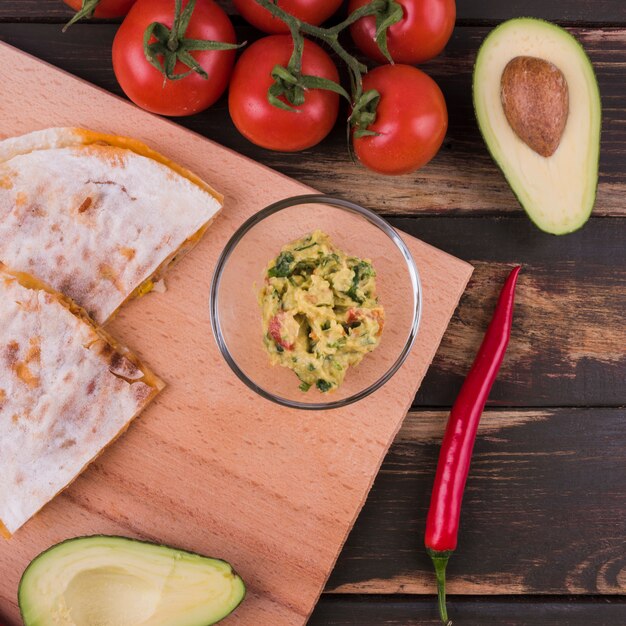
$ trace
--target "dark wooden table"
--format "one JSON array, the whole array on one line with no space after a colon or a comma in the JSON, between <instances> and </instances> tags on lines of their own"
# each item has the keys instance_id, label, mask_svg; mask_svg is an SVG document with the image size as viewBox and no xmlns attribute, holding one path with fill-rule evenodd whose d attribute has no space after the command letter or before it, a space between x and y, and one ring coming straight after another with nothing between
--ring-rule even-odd
<instances>
[{"instance_id":1,"label":"dark wooden table","mask_svg":"<svg viewBox=\"0 0 626 626\"><path fill-rule=\"evenodd\" d=\"M450 127L443 149L433 162L416 174L398 178L382 178L353 165L347 157L342 124L320 145L296 156L269 152L251 145L233 129L224 100L209 110L179 123L327 193L343 195L377 210L397 226L472 263L477 269L403 428L389 454L310 623L314 625L437 625L432 571L422 545L425 515L440 441L448 411L479 344L508 266L523 263L512 343L482 423L466 493L459 548L449 567L450 613L458 626L519 625L626 625L626 114L626 4L621 0L458 0L458 26L444 55L423 66L441 85L449 105ZM604 112L598 201L592 218L579 233L554 238L538 231L525 216L487 152L476 126L471 103L471 71L477 48L487 32L501 20L522 15L542 17L565 25L582 41L594 63L601 88ZM59 27L71 14L59 0L0 0L0 39L120 95L111 67L110 48L117 24L104 22L75 25L65 36ZM241 39L253 40L258 34L234 17Z\"/></svg>"}]
</instances>

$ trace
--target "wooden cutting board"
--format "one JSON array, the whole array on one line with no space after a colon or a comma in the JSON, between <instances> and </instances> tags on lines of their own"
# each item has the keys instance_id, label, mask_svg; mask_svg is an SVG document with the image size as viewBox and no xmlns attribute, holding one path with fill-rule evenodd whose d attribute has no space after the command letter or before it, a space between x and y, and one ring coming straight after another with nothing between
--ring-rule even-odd
<instances>
[{"instance_id":1,"label":"wooden cutting board","mask_svg":"<svg viewBox=\"0 0 626 626\"><path fill-rule=\"evenodd\" d=\"M126 343L169 384L166 389L121 438L67 489L8 541L0 541L0 614L20 624L15 590L24 567L38 552L68 537L98 533L140 537L227 559L248 583L248 597L226 624L273 626L304 624L311 612L384 457L414 397L471 274L471 266L409 236L405 237L421 273L424 299L422 321L416 345L404 366L386 386L365 400L344 409L317 413L287 410L259 398L233 375L219 354L211 333L207 303L212 272L217 256L235 229L249 216L276 199L312 191L301 184L161 118L145 113L127 102L10 47L0 43L0 136L11 136L50 126L79 126L137 138L202 176L225 195L225 209L197 248L167 276L168 292L151 295L127 305L108 329Z\"/></svg>"}]
</instances>

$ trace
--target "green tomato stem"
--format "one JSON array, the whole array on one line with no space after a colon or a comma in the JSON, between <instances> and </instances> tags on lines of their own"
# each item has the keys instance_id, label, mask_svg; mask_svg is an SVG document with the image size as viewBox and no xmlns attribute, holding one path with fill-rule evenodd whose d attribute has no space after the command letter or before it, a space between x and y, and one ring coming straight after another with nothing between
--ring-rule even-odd
<instances>
[{"instance_id":1,"label":"green tomato stem","mask_svg":"<svg viewBox=\"0 0 626 626\"><path fill-rule=\"evenodd\" d=\"M75 14L63 28L61 32L66 32L69 27L78 21L84 18L91 18L100 0L83 0L81 9L77 12Z\"/></svg>"},{"instance_id":2,"label":"green tomato stem","mask_svg":"<svg viewBox=\"0 0 626 626\"><path fill-rule=\"evenodd\" d=\"M387 0L384 7L376 13L376 27L375 40L381 52L390 63L394 63L393 59L389 53L387 41L387 31L392 25L402 20L404 13L402 6L394 0Z\"/></svg>"},{"instance_id":3,"label":"green tomato stem","mask_svg":"<svg viewBox=\"0 0 626 626\"><path fill-rule=\"evenodd\" d=\"M180 80L195 72L204 79L209 79L208 74L189 52L203 50L231 50L244 46L245 42L239 45L217 41L189 39L185 37L197 0L189 0L183 11L182 6L182 0L175 0L175 8L173 24L171 29L159 22L153 22L145 30L143 40L144 55L149 63L162 73L167 80ZM175 68L178 61L187 67L188 71L176 73Z\"/></svg>"}]
</instances>

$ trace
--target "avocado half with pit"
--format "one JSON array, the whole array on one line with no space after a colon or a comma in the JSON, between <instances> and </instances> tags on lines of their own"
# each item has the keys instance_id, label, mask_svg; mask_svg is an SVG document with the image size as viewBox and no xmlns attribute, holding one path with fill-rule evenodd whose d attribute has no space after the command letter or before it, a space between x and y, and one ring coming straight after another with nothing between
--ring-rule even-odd
<instances>
[{"instance_id":1,"label":"avocado half with pit","mask_svg":"<svg viewBox=\"0 0 626 626\"><path fill-rule=\"evenodd\" d=\"M473 75L473 95L475 112L481 132L489 150L524 209L539 228L551 234L565 234L580 228L588 219L594 205L597 185L601 119L601 102L596 78L590 61L579 42L562 28L540 19L520 18L507 21L496 28L487 36L478 53Z\"/></svg>"},{"instance_id":2,"label":"avocado half with pit","mask_svg":"<svg viewBox=\"0 0 626 626\"><path fill-rule=\"evenodd\" d=\"M108 536L93 536L71 539L56 545L36 557L25 570L19 585L18 599L24 626L206 626L216 623L231 613L245 597L245 585L227 562L168 547L120 537Z\"/></svg>"}]
</instances>

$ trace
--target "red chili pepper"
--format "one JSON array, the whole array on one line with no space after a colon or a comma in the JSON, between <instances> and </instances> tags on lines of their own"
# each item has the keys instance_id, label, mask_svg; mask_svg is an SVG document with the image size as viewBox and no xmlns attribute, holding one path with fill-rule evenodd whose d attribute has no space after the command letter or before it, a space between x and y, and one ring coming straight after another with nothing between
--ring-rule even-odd
<instances>
[{"instance_id":1,"label":"red chili pepper","mask_svg":"<svg viewBox=\"0 0 626 626\"><path fill-rule=\"evenodd\" d=\"M451 410L442 444L426 525L425 545L434 565L437 579L439 611L442 622L448 626L452 624L447 615L445 596L445 571L449 558L456 547L462 499L468 473L478 425L486 402L501 365L509 340L513 316L515 288L521 266L517 266L510 273L501 291L494 314L477 355Z\"/></svg>"}]
</instances>

